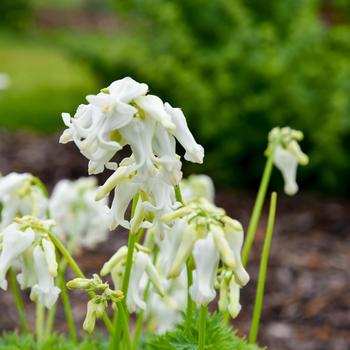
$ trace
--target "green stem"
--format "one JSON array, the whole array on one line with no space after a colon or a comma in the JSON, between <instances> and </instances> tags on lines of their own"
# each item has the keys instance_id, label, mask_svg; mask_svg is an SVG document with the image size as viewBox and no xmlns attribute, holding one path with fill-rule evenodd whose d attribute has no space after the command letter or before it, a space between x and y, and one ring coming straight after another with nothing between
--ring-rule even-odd
<instances>
[{"instance_id":1,"label":"green stem","mask_svg":"<svg viewBox=\"0 0 350 350\"><path fill-rule=\"evenodd\" d=\"M192 319L193 303L190 294L190 287L192 284L192 270L191 268L189 258L186 264L187 280L187 308L186 312L187 324L187 328L190 329L192 324Z\"/></svg>"},{"instance_id":2,"label":"green stem","mask_svg":"<svg viewBox=\"0 0 350 350\"><path fill-rule=\"evenodd\" d=\"M23 301L18 285L14 271L10 268L8 272L10 286L13 296L18 314L19 318L19 323L24 333L28 333L29 329L25 311L25 309Z\"/></svg>"},{"instance_id":3,"label":"green stem","mask_svg":"<svg viewBox=\"0 0 350 350\"><path fill-rule=\"evenodd\" d=\"M129 350L132 350L132 346L130 336L128 321L128 312L126 308L125 303L121 302L119 303L118 304L118 315L120 315L120 317L121 325L123 329L124 339L126 344L126 348Z\"/></svg>"},{"instance_id":4,"label":"green stem","mask_svg":"<svg viewBox=\"0 0 350 350\"><path fill-rule=\"evenodd\" d=\"M198 350L204 350L205 348L206 323L207 313L207 306L202 305L200 308L199 330L198 337Z\"/></svg>"},{"instance_id":5,"label":"green stem","mask_svg":"<svg viewBox=\"0 0 350 350\"><path fill-rule=\"evenodd\" d=\"M36 304L36 334L38 343L40 349L40 345L43 339L44 333L44 327L45 313L45 309L43 305L37 301Z\"/></svg>"},{"instance_id":6,"label":"green stem","mask_svg":"<svg viewBox=\"0 0 350 350\"><path fill-rule=\"evenodd\" d=\"M67 288L65 282L64 274L64 270L60 267L58 274L58 283L61 289L61 297L68 327L71 340L75 343L77 343L77 335L73 317L68 293Z\"/></svg>"},{"instance_id":7,"label":"green stem","mask_svg":"<svg viewBox=\"0 0 350 350\"><path fill-rule=\"evenodd\" d=\"M180 187L181 186L177 185L174 187L175 193L175 197L176 201L177 201L183 204L183 200Z\"/></svg>"},{"instance_id":8,"label":"green stem","mask_svg":"<svg viewBox=\"0 0 350 350\"><path fill-rule=\"evenodd\" d=\"M61 254L67 262L73 271L76 276L80 278L86 278L86 277L77 264L69 252L52 232L48 230L44 230L48 235L50 239ZM108 331L111 335L114 333L114 329L111 321L106 313L102 314L102 318L105 324ZM94 293L89 293L90 298L94 298Z\"/></svg>"},{"instance_id":9,"label":"green stem","mask_svg":"<svg viewBox=\"0 0 350 350\"><path fill-rule=\"evenodd\" d=\"M258 284L256 292L256 296L251 327L250 329L249 340L250 343L255 343L257 338L259 327L261 315L263 300L266 277L268 264L269 254L275 219L276 210L277 196L274 191L271 196L267 228L260 264L259 273Z\"/></svg>"},{"instance_id":10,"label":"green stem","mask_svg":"<svg viewBox=\"0 0 350 350\"><path fill-rule=\"evenodd\" d=\"M122 291L124 295L124 299L120 302L123 304L123 308L125 312L125 319L128 324L129 317L125 301L127 297L128 289L129 285L134 253L135 244L138 238L137 234L130 231L128 238L128 250L126 262L125 271L122 284ZM119 345L118 346L118 341L120 341L122 329L120 325L122 321L121 319L123 316L120 311L120 308L118 308L118 312L114 316L113 325L114 331L114 335L113 339L111 343L111 349L117 349ZM139 198L139 193L134 198L132 204L131 215L131 219L134 215L137 203ZM126 332L129 333L124 335L130 337L129 331Z\"/></svg>"},{"instance_id":11,"label":"green stem","mask_svg":"<svg viewBox=\"0 0 350 350\"><path fill-rule=\"evenodd\" d=\"M52 331L54 325L57 309L57 304L55 304L50 308L52 309L49 309L46 321L45 337L49 337Z\"/></svg>"},{"instance_id":12,"label":"green stem","mask_svg":"<svg viewBox=\"0 0 350 350\"><path fill-rule=\"evenodd\" d=\"M242 252L242 261L244 266L246 266L255 236L258 224L260 219L261 213L265 199L268 186L270 180L273 167L273 160L272 156L273 154L273 150L271 150L265 166L262 178L253 210L250 220L246 237Z\"/></svg>"}]
</instances>

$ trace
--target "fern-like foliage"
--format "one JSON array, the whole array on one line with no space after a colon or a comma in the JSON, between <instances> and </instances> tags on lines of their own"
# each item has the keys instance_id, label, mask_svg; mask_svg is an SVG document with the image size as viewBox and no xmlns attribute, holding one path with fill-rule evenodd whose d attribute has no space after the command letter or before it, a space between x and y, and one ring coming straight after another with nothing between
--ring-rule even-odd
<instances>
[{"instance_id":1,"label":"fern-like foliage","mask_svg":"<svg viewBox=\"0 0 350 350\"><path fill-rule=\"evenodd\" d=\"M147 334L141 342L139 350L198 350L198 331L199 317L198 313L193 313L193 319L189 327L188 324L185 320L180 323L172 330L161 335ZM224 324L221 315L216 313L207 317L206 330L206 350L263 350L257 346L247 343L246 340L237 336L231 327Z\"/></svg>"},{"instance_id":2,"label":"fern-like foliage","mask_svg":"<svg viewBox=\"0 0 350 350\"><path fill-rule=\"evenodd\" d=\"M106 350L109 345L100 338L96 339L82 339L79 344L75 344L71 341L60 335L53 334L44 339L40 347L40 350ZM0 339L0 350L39 350L38 344L32 335L20 335L16 332L12 332L3 334Z\"/></svg>"}]
</instances>

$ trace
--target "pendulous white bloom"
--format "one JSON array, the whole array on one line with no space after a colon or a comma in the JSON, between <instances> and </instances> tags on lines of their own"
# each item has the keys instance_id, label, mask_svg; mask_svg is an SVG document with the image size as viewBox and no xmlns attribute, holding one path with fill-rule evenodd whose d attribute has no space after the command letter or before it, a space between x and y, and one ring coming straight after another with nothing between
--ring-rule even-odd
<instances>
[{"instance_id":1,"label":"pendulous white bloom","mask_svg":"<svg viewBox=\"0 0 350 350\"><path fill-rule=\"evenodd\" d=\"M39 179L28 173L18 174L20 173L11 173L3 177L0 177L0 201L2 205L1 219L1 223L0 227L4 228L13 222L14 218L26 215L32 215L42 219L47 217L48 202L47 195L43 186Z\"/></svg>"},{"instance_id":2,"label":"pendulous white bloom","mask_svg":"<svg viewBox=\"0 0 350 350\"><path fill-rule=\"evenodd\" d=\"M306 154L302 152L297 141L301 141L303 138L302 132L287 127L281 128L275 127L269 134L269 145L267 150L267 154L273 153L272 157L274 165L281 171L284 181L284 190L286 194L293 195L297 193L298 187L296 180L297 169L298 165L307 165L309 160Z\"/></svg>"},{"instance_id":3,"label":"pendulous white bloom","mask_svg":"<svg viewBox=\"0 0 350 350\"><path fill-rule=\"evenodd\" d=\"M6 275L8 270L27 249L31 246L34 241L35 235L34 231L30 227L23 231L19 229L21 228L17 223L13 223L3 230L1 234L2 238L2 246L0 258L0 287L6 291L8 283L7 284Z\"/></svg>"},{"instance_id":4,"label":"pendulous white bloom","mask_svg":"<svg viewBox=\"0 0 350 350\"><path fill-rule=\"evenodd\" d=\"M217 207L204 198L191 202L170 213L163 216L162 220L173 225L168 233L171 238L167 239L168 234L164 239L165 244L159 243L161 256L165 253L169 260L164 259L163 264L167 278L176 278L182 271L189 257L192 256L195 264L194 275L194 281L190 289L191 298L199 305L206 305L215 298L216 294L214 287L216 285L219 261L221 260L223 268L231 272L234 279L235 283L241 287L247 284L249 280L249 276L243 266L240 255L243 242L243 229L239 222L228 217L223 209Z\"/></svg>"},{"instance_id":5,"label":"pendulous white bloom","mask_svg":"<svg viewBox=\"0 0 350 350\"><path fill-rule=\"evenodd\" d=\"M39 302L50 309L56 301L60 292L59 288L55 287L54 283L54 279L57 275L57 264L54 244L49 239L47 232L54 223L50 220L40 220L30 216L26 216L21 218L17 218L14 223L5 228L0 234L2 241L0 259L0 287L6 290L7 286L6 275L9 268L19 267L21 272L17 274L17 279L22 289L31 288L31 299Z\"/></svg>"},{"instance_id":6,"label":"pendulous white bloom","mask_svg":"<svg viewBox=\"0 0 350 350\"><path fill-rule=\"evenodd\" d=\"M192 175L185 179L181 181L180 185L182 196L185 202L190 202L201 198L205 198L210 202L214 203L215 197L215 189L213 181L208 175L201 174L199 175Z\"/></svg>"},{"instance_id":7,"label":"pendulous white bloom","mask_svg":"<svg viewBox=\"0 0 350 350\"><path fill-rule=\"evenodd\" d=\"M57 183L50 198L49 205L51 216L57 224L52 231L68 243L68 245L78 248L82 247L93 248L99 243L107 239L110 225L110 218L108 214L107 199L96 202L95 199L97 188L97 180L93 177L88 178L81 178L75 181L67 180L62 180Z\"/></svg>"},{"instance_id":8,"label":"pendulous white bloom","mask_svg":"<svg viewBox=\"0 0 350 350\"><path fill-rule=\"evenodd\" d=\"M105 197L114 189L114 198L111 210L112 221L111 228L121 225L130 229L130 221L125 218L125 212L132 199L139 193L138 211L140 227L149 227L150 223L141 224L143 218L152 216L156 219L172 209L175 204L173 186L178 184L182 177L180 157L176 153L176 138L186 150L185 159L195 162L202 163L204 155L203 147L196 143L187 125L186 120L181 110L164 103L159 97L147 94L148 86L127 77L116 81L96 95L91 95L87 97L89 105L80 105L74 117L66 113L62 115L65 124L68 128L64 131L60 141L64 143L74 141L83 155L89 159L89 174L98 174L106 168L116 171L97 192L96 199L99 200ZM123 159L119 164L112 160L116 153L128 145L131 149L131 156ZM133 223L133 229L138 229L137 224Z\"/></svg>"},{"instance_id":9,"label":"pendulous white bloom","mask_svg":"<svg viewBox=\"0 0 350 350\"><path fill-rule=\"evenodd\" d=\"M147 249L141 246L137 245L136 251L134 252L133 261L127 295L126 302L129 312L135 312L137 308L146 309L146 304L143 297L142 279L146 276L148 280L152 282L152 284L159 295L164 296L164 291L159 274L152 262ZM113 280L115 289L121 289L123 278L125 271L125 266L128 249L126 246L122 246L104 265L101 271L101 276L104 276L110 273Z\"/></svg>"}]
</instances>

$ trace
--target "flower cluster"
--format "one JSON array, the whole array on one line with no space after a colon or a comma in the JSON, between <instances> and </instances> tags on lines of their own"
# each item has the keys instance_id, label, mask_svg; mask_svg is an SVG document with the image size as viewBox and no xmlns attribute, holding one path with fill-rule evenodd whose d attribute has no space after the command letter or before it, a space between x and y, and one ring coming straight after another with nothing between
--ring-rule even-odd
<instances>
[{"instance_id":1,"label":"flower cluster","mask_svg":"<svg viewBox=\"0 0 350 350\"><path fill-rule=\"evenodd\" d=\"M104 283L98 275L94 274L92 279L81 278L77 278L72 280L67 283L67 287L70 289L82 289L89 293L93 293L93 296L87 305L87 311L85 319L83 325L84 330L90 333L92 333L95 327L96 319L100 318L105 312L109 302L111 303L113 308L115 309L117 303L123 299L123 293L119 290L114 290L110 289L108 283Z\"/></svg>"},{"instance_id":2,"label":"flower cluster","mask_svg":"<svg viewBox=\"0 0 350 350\"><path fill-rule=\"evenodd\" d=\"M135 312L137 307L141 309L146 309L146 304L143 298L144 287L148 280L151 281L155 289L160 296L164 297L164 290L160 280L160 276L151 259L148 249L142 246L137 244L133 256L133 261L127 295L126 302L129 312ZM122 284L125 273L125 264L128 253L128 249L126 246L122 246L104 265L100 273L102 276L106 276L107 274L111 274L115 289L122 289Z\"/></svg>"},{"instance_id":3,"label":"flower cluster","mask_svg":"<svg viewBox=\"0 0 350 350\"><path fill-rule=\"evenodd\" d=\"M173 186L179 183L182 176L180 159L176 152L176 138L185 149L185 159L194 162L202 163L204 154L203 147L196 143L188 128L184 115L180 109L171 107L169 103L164 103L159 97L148 94L148 86L127 77L116 81L96 95L87 96L88 105L80 105L74 117L66 113L62 115L65 125L68 127L61 136L60 142L65 143L73 140L84 156L89 159L89 174L96 174L102 172L105 168L115 170L115 172L100 189L96 196L98 200L104 198L114 189L114 199L111 209L112 222L110 227L114 228L119 225L137 230L137 226L125 219L125 213L128 206L137 193L141 193L137 204L135 221L139 222L141 227L149 227L150 223L145 218L158 217L171 209L174 203ZM112 159L126 145L130 146L132 154L124 159L118 164ZM147 216L147 212L151 212L154 216Z\"/></svg>"},{"instance_id":4,"label":"flower cluster","mask_svg":"<svg viewBox=\"0 0 350 350\"><path fill-rule=\"evenodd\" d=\"M163 216L162 220L168 223L174 222L169 235L164 240L164 246L159 249L165 249L163 265L168 278L174 278L180 275L188 259L192 256L195 266L193 275L194 282L190 289L191 298L199 305L206 305L214 299L216 295L215 288L220 260L222 264L221 269L231 272L230 284L238 288L246 285L249 280L249 276L243 267L241 260L240 253L243 242L243 230L241 224L227 216L224 210L202 198L196 201L191 202L172 212ZM234 300L229 292L230 302L237 305L238 299ZM237 313L231 312L232 306L228 309L235 318Z\"/></svg>"},{"instance_id":5,"label":"flower cluster","mask_svg":"<svg viewBox=\"0 0 350 350\"><path fill-rule=\"evenodd\" d=\"M40 218L47 218L48 201L45 187L42 184L39 179L28 173L18 174L20 173L12 173L0 178L0 201L2 206L1 219L1 228L4 228L13 222L14 218L26 215L31 215Z\"/></svg>"},{"instance_id":6,"label":"flower cluster","mask_svg":"<svg viewBox=\"0 0 350 350\"><path fill-rule=\"evenodd\" d=\"M37 300L48 308L51 308L56 301L60 292L59 288L55 287L54 283L54 279L57 275L58 266L56 260L55 247L47 235L47 231L51 229L53 222L50 220L40 220L34 217L28 216L15 219L15 222L6 227L0 234L1 239L0 270L0 288L7 290L7 285L6 276L7 272L10 268L19 269L21 272L17 275L17 279L22 289L31 288L31 300Z\"/></svg>"},{"instance_id":7,"label":"flower cluster","mask_svg":"<svg viewBox=\"0 0 350 350\"><path fill-rule=\"evenodd\" d=\"M268 155L272 154L274 164L281 172L285 182L284 190L287 195L294 195L298 190L298 186L296 182L296 173L298 164L303 165L308 165L309 160L306 154L302 152L298 142L303 139L303 133L300 131L292 129L289 127L285 127L281 128L277 127L271 130L268 138L269 144L266 153Z\"/></svg>"},{"instance_id":8,"label":"flower cluster","mask_svg":"<svg viewBox=\"0 0 350 350\"><path fill-rule=\"evenodd\" d=\"M89 178L81 178L74 181L66 180L62 180L57 183L51 195L49 205L51 217L56 221L57 225L54 229L55 234L66 242L68 246L76 249L81 247L84 248L94 248L98 243L107 239L109 230L109 216L107 210L107 200L95 201L95 197L97 189L97 181L95 177Z\"/></svg>"}]
</instances>

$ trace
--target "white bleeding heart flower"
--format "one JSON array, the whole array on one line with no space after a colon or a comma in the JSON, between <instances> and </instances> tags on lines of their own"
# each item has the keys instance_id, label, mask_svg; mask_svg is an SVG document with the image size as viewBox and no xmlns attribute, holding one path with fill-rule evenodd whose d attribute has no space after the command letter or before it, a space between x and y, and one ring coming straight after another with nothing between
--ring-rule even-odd
<instances>
[{"instance_id":1,"label":"white bleeding heart flower","mask_svg":"<svg viewBox=\"0 0 350 350\"><path fill-rule=\"evenodd\" d=\"M45 253L40 246L35 246L33 253L34 265L37 278L37 283L32 287L31 292L31 299L36 300L49 309L55 304L58 298L60 292L59 288L55 287L54 282L54 278L50 272Z\"/></svg>"},{"instance_id":2,"label":"white bleeding heart flower","mask_svg":"<svg viewBox=\"0 0 350 350\"><path fill-rule=\"evenodd\" d=\"M79 247L93 248L99 243L107 239L110 225L110 217L108 213L107 200L103 199L97 202L95 200L97 189L97 180L92 177L88 178L82 178L73 181L69 180L62 180L57 183L52 193L49 204L51 216L55 220L57 224L53 229L54 233L62 239L68 242L68 245Z\"/></svg>"},{"instance_id":3,"label":"white bleeding heart flower","mask_svg":"<svg viewBox=\"0 0 350 350\"><path fill-rule=\"evenodd\" d=\"M1 219L1 223L0 227L4 228L13 222L14 218L18 216L33 215L39 218L44 218L47 216L48 200L43 188L39 186L39 180L29 173L18 174L20 173L11 173L0 178L0 201L2 205Z\"/></svg>"},{"instance_id":4,"label":"white bleeding heart flower","mask_svg":"<svg viewBox=\"0 0 350 350\"><path fill-rule=\"evenodd\" d=\"M19 258L32 244L35 238L35 232L30 228L25 229L27 230L22 231L19 225L15 223L13 223L3 230L2 234L3 238L1 255L0 256L0 287L6 291L8 284L6 280L6 274L8 270Z\"/></svg>"},{"instance_id":5,"label":"white bleeding heart flower","mask_svg":"<svg viewBox=\"0 0 350 350\"><path fill-rule=\"evenodd\" d=\"M281 171L284 181L284 190L287 195L295 195L298 191L298 186L296 181L297 169L298 165L307 165L309 161L308 156L304 153L302 151L298 143L303 139L303 133L300 131L292 129L289 127L285 127L281 128L277 127L271 130L268 138L269 142L266 154L272 157L273 164Z\"/></svg>"},{"instance_id":6,"label":"white bleeding heart flower","mask_svg":"<svg viewBox=\"0 0 350 350\"><path fill-rule=\"evenodd\" d=\"M192 255L194 259L195 265L194 280L192 285L190 288L190 293L192 300L196 302L197 305L207 305L215 298L216 294L214 287L216 279L218 263L219 263L219 253L214 241L212 234L207 234L209 235L205 238L197 240L194 246Z\"/></svg>"},{"instance_id":7,"label":"white bleeding heart flower","mask_svg":"<svg viewBox=\"0 0 350 350\"><path fill-rule=\"evenodd\" d=\"M192 175L187 178L182 180L180 184L182 196L185 202L189 202L203 198L207 199L209 202L214 203L215 195L215 189L213 181L208 175L201 174L199 175Z\"/></svg>"}]
</instances>

